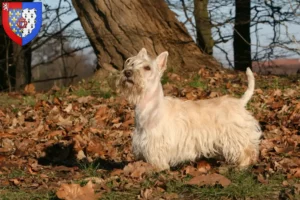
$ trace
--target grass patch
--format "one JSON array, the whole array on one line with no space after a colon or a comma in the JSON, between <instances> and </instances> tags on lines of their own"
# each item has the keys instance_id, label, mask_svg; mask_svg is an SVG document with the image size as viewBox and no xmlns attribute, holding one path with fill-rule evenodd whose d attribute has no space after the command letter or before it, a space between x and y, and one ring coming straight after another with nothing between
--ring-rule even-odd
<instances>
[{"instance_id":1,"label":"grass patch","mask_svg":"<svg viewBox=\"0 0 300 200\"><path fill-rule=\"evenodd\" d=\"M207 83L203 81L200 80L200 76L198 75L197 74L189 84L191 87L198 88L207 89Z\"/></svg>"},{"instance_id":2,"label":"grass patch","mask_svg":"<svg viewBox=\"0 0 300 200\"><path fill-rule=\"evenodd\" d=\"M9 190L4 189L0 188L0 200L21 200L19 199L26 200L58 200L54 192L47 192L29 191L25 191L17 189Z\"/></svg>"},{"instance_id":3,"label":"grass patch","mask_svg":"<svg viewBox=\"0 0 300 200\"><path fill-rule=\"evenodd\" d=\"M24 177L26 176L26 172L22 170L16 169L15 170L11 170L11 172L7 174L2 174L1 173L0 178L5 178L10 179Z\"/></svg>"},{"instance_id":4,"label":"grass patch","mask_svg":"<svg viewBox=\"0 0 300 200\"><path fill-rule=\"evenodd\" d=\"M20 104L21 100L20 100L16 98L11 97L8 95L6 94L8 93L0 93L0 103L1 107L5 107L5 108L10 106L12 105L16 105Z\"/></svg>"},{"instance_id":5,"label":"grass patch","mask_svg":"<svg viewBox=\"0 0 300 200\"><path fill-rule=\"evenodd\" d=\"M95 163L85 163L80 165L80 169L81 168L83 173L88 177L97 177L99 176L99 172L97 170L99 169L100 165L100 163L93 162Z\"/></svg>"},{"instance_id":6,"label":"grass patch","mask_svg":"<svg viewBox=\"0 0 300 200\"><path fill-rule=\"evenodd\" d=\"M169 78L166 73L164 74L163 75L161 79L162 86L163 85L164 85L169 82Z\"/></svg>"},{"instance_id":7,"label":"grass patch","mask_svg":"<svg viewBox=\"0 0 300 200\"><path fill-rule=\"evenodd\" d=\"M104 84L102 84L98 81L93 79L88 81L83 80L78 83L78 89L77 89L74 91L73 92L74 95L81 97L88 96L92 95L93 96L101 97L107 99L112 97L113 95L111 90L109 86Z\"/></svg>"},{"instance_id":8,"label":"grass patch","mask_svg":"<svg viewBox=\"0 0 300 200\"><path fill-rule=\"evenodd\" d=\"M73 91L73 94L79 97L82 97L91 95L91 92L90 91L83 88L79 88L78 90Z\"/></svg>"},{"instance_id":9,"label":"grass patch","mask_svg":"<svg viewBox=\"0 0 300 200\"><path fill-rule=\"evenodd\" d=\"M36 102L36 98L32 96L27 96L23 97L23 104L27 106L31 106L31 107L35 106Z\"/></svg>"},{"instance_id":10,"label":"grass patch","mask_svg":"<svg viewBox=\"0 0 300 200\"><path fill-rule=\"evenodd\" d=\"M139 194L139 190L134 191L136 192L128 191L128 192L126 191L122 192L114 191L104 194L101 198L101 199L106 200L114 200L118 199L135 200L137 199L137 195Z\"/></svg>"},{"instance_id":11,"label":"grass patch","mask_svg":"<svg viewBox=\"0 0 300 200\"><path fill-rule=\"evenodd\" d=\"M296 83L297 84L299 77L293 76L274 76L276 77L265 78L261 78L256 80L256 88L267 89L279 89L283 90L289 88L291 88L291 85Z\"/></svg>"},{"instance_id":12,"label":"grass patch","mask_svg":"<svg viewBox=\"0 0 300 200\"><path fill-rule=\"evenodd\" d=\"M102 97L106 99L107 99L113 96L111 92L109 91L100 91L99 95L101 96L99 97Z\"/></svg>"},{"instance_id":13,"label":"grass patch","mask_svg":"<svg viewBox=\"0 0 300 200\"><path fill-rule=\"evenodd\" d=\"M182 194L184 198L182 199L220 199L224 198L237 199L245 199L249 198L254 199L268 199L272 193L274 196L274 191L278 190L278 185L280 185L282 179L279 181L275 179L271 181L268 185L264 185L260 183L256 180L255 176L251 174L248 170L244 172L230 172L224 176L229 178L232 182L228 187L224 188L220 186L210 187L201 187L188 185L182 182L174 181L170 181L167 185L167 192L172 192Z\"/></svg>"},{"instance_id":14,"label":"grass patch","mask_svg":"<svg viewBox=\"0 0 300 200\"><path fill-rule=\"evenodd\" d=\"M228 187L224 188L220 185L212 186L207 186L199 187L201 186L189 185L185 183L191 178L190 176L184 177L180 180L176 180L171 177L163 172L159 173L155 173L146 177L143 181L137 184L129 189L124 189L120 191L118 188L114 188L113 183L108 182L106 186L112 189L109 193L105 193L102 199L116 199L120 198L125 199L136 199L139 194L141 190L148 188L153 188L155 184L160 178L161 175L165 177L164 180L167 180L162 188L166 190L163 192L154 192L152 197L164 196L164 194L170 194L175 193L179 195L179 199L258 199L277 199L279 194L283 189L282 185L282 181L285 180L284 176L279 174L271 176L268 184L262 184L257 180L256 176L251 173L251 171L230 171L223 175L233 182Z\"/></svg>"}]
</instances>

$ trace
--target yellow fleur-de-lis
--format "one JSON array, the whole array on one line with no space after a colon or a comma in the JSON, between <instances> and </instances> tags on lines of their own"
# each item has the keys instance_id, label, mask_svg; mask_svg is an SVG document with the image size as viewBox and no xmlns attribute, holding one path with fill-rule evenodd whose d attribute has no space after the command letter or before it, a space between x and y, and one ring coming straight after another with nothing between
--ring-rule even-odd
<instances>
[{"instance_id":1,"label":"yellow fleur-de-lis","mask_svg":"<svg viewBox=\"0 0 300 200\"><path fill-rule=\"evenodd\" d=\"M12 20L14 23L18 20L14 17L13 16Z\"/></svg>"},{"instance_id":2,"label":"yellow fleur-de-lis","mask_svg":"<svg viewBox=\"0 0 300 200\"><path fill-rule=\"evenodd\" d=\"M14 25L10 22L9 21L9 26L12 27Z\"/></svg>"},{"instance_id":3,"label":"yellow fleur-de-lis","mask_svg":"<svg viewBox=\"0 0 300 200\"><path fill-rule=\"evenodd\" d=\"M13 15L12 11L9 11L9 16L12 16Z\"/></svg>"},{"instance_id":4,"label":"yellow fleur-de-lis","mask_svg":"<svg viewBox=\"0 0 300 200\"><path fill-rule=\"evenodd\" d=\"M16 13L17 18L18 17L22 14L18 11Z\"/></svg>"},{"instance_id":5,"label":"yellow fleur-de-lis","mask_svg":"<svg viewBox=\"0 0 300 200\"><path fill-rule=\"evenodd\" d=\"M12 31L13 31L14 33L18 31L14 28Z\"/></svg>"}]
</instances>

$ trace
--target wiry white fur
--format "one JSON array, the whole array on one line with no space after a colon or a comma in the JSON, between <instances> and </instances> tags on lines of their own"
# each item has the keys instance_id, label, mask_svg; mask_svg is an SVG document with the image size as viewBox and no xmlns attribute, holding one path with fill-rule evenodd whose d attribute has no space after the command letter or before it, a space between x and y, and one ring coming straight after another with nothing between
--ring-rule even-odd
<instances>
[{"instance_id":1,"label":"wiry white fur","mask_svg":"<svg viewBox=\"0 0 300 200\"><path fill-rule=\"evenodd\" d=\"M135 156L145 160L162 170L186 161L193 160L202 156L207 157L223 156L227 162L236 164L242 167L248 166L256 161L259 153L258 150L259 143L262 132L258 123L255 119L245 108L245 106L253 94L254 88L254 77L250 69L247 69L248 82L248 88L241 100L225 96L213 99L196 101L184 101L174 98L168 97L164 97L162 86L160 80L162 74L166 67L166 63L168 54L165 52L158 56L155 60L151 60L147 55L146 49L142 49L139 54L135 57L130 58L129 62L125 62L125 70L130 68L134 73L134 84L127 84L123 75L119 78L118 85L128 98L130 102L135 104L136 129L133 135L133 151ZM151 65L151 70L147 72L144 68L145 65ZM134 88L140 88L140 84L143 86L139 93L130 91L138 91Z\"/></svg>"}]
</instances>

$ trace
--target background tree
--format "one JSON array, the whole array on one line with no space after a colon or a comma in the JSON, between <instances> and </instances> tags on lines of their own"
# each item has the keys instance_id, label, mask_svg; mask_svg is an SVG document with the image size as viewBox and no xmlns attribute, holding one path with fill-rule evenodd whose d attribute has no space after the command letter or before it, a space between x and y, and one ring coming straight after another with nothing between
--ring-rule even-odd
<instances>
[{"instance_id":1,"label":"background tree","mask_svg":"<svg viewBox=\"0 0 300 200\"><path fill-rule=\"evenodd\" d=\"M236 19L236 0L225 0L221 1L217 0L209 0L207 7L210 22L212 26L212 35L214 42L214 56L222 62L227 67L234 68L234 49L233 47L234 33L236 37L248 42L248 46L247 48L250 54L249 48L251 45L251 55L252 61L263 61L267 62L277 58L294 57L300 54L299 41L296 28L300 26L300 0L294 0L271 1L253 0L250 1L251 5L250 9L251 15L250 30L249 34L252 39L251 44L246 36L240 37L234 26L239 19ZM194 17L194 5L196 0L185 0L185 6L182 5L183 0L166 0L166 1L171 9L176 12L181 22L185 24L195 41L197 40L196 31L196 27ZM249 0L243 1L241 3L249 6Z\"/></svg>"},{"instance_id":2,"label":"background tree","mask_svg":"<svg viewBox=\"0 0 300 200\"><path fill-rule=\"evenodd\" d=\"M147 48L150 53L154 55L166 50L170 52L169 68L184 70L194 70L207 65L214 67L218 64L210 58L204 55L197 46L185 28L176 18L174 14L163 0L158 0L154 1L150 0L114 1L104 0L100 1L90 0L84 1L76 0L72 0L74 6L80 19L82 25L98 58L98 69L108 64L117 69L122 69L125 59L135 54L143 47Z\"/></svg>"},{"instance_id":3,"label":"background tree","mask_svg":"<svg viewBox=\"0 0 300 200\"><path fill-rule=\"evenodd\" d=\"M197 38L196 40L199 47L206 53L210 55L214 54L213 53L213 49L214 43L212 36L211 29L212 28L207 8L209 0L194 0L194 13L196 25ZM184 2L184 0L180 1Z\"/></svg>"},{"instance_id":4,"label":"background tree","mask_svg":"<svg viewBox=\"0 0 300 200\"><path fill-rule=\"evenodd\" d=\"M251 40L250 33L251 13L251 9L250 11L251 4L250 0L236 0L235 3L235 12L234 37L233 47L234 51L234 68L235 70L246 71L246 67L251 67Z\"/></svg>"}]
</instances>

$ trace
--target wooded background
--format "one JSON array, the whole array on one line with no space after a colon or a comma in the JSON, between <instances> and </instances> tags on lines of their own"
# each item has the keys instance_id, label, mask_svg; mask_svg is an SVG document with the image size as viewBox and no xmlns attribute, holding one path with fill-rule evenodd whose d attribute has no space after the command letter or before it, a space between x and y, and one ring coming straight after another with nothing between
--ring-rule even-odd
<instances>
[{"instance_id":1,"label":"wooded background","mask_svg":"<svg viewBox=\"0 0 300 200\"><path fill-rule=\"evenodd\" d=\"M227 67L243 71L255 61L255 67L266 66L265 62L271 62L275 59L300 55L299 38L295 37L290 27L300 25L300 0L265 1L259 0L226 0L222 1L212 0L125 0L121 1L105 0L88 0L84 1L76 0L59 0L55 1L43 1L43 25L39 34L32 42L25 46L21 47L11 41L4 32L1 18L0 35L0 91L9 91L23 89L28 83L34 83L38 91L50 89L53 85L62 86L67 86L83 78L91 76L95 70L108 67L122 70L124 61L128 57L136 54L144 46L153 56L165 50L169 51L170 57L168 65L169 69L177 72L196 71L203 67L221 67L214 57L214 49L219 49L227 59ZM261 44L260 30L266 24L271 27L272 33L269 37L271 42L265 45ZM232 41L233 61L229 58L228 49L224 49L222 45ZM252 35L255 35L256 41L251 41ZM228 26L231 31L224 31Z\"/></svg>"}]
</instances>

